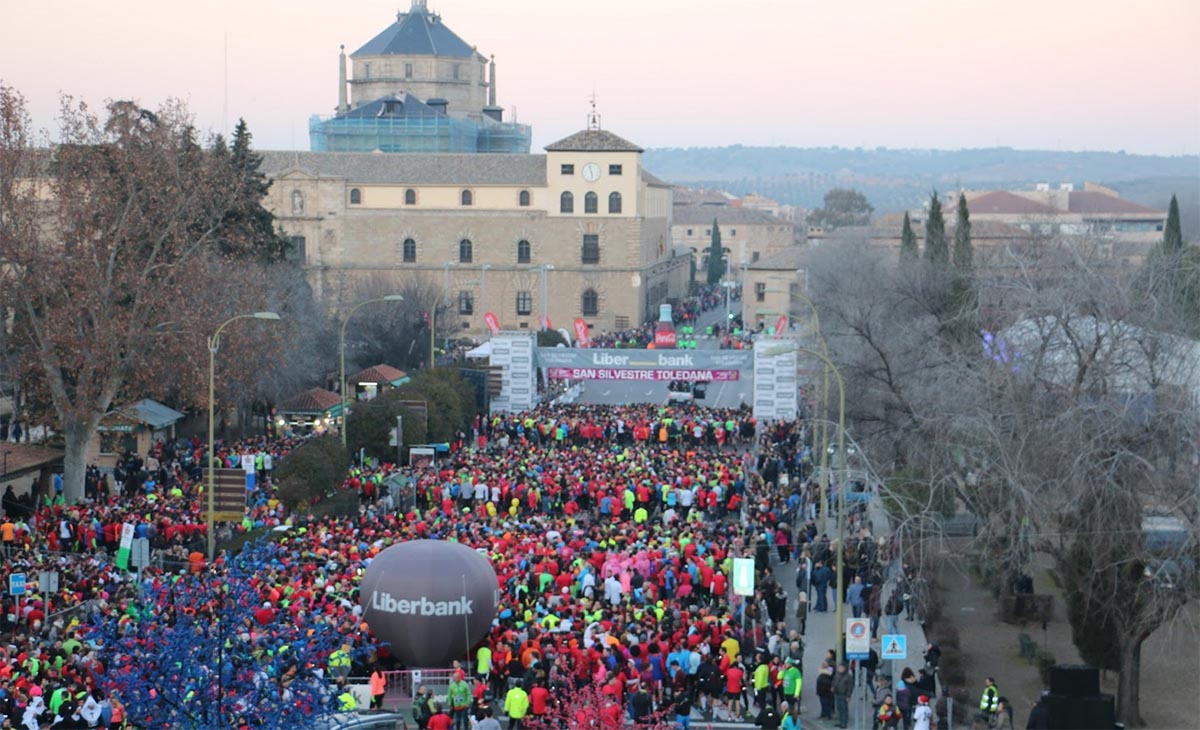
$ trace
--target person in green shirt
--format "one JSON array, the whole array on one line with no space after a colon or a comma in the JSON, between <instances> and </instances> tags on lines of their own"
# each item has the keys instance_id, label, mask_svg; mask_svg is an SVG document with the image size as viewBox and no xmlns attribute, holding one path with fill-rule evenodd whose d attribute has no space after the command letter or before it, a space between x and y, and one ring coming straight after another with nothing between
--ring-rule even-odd
<instances>
[{"instance_id":1,"label":"person in green shirt","mask_svg":"<svg viewBox=\"0 0 1200 730\"><path fill-rule=\"evenodd\" d=\"M787 666L782 675L782 690L785 700L791 703L794 707L799 708L800 696L803 684L802 673L795 658L789 658L787 662Z\"/></svg>"},{"instance_id":2,"label":"person in green shirt","mask_svg":"<svg viewBox=\"0 0 1200 730\"><path fill-rule=\"evenodd\" d=\"M753 674L753 684L755 700L756 704L761 708L766 707L770 690L770 669L769 658L765 653L758 654L758 662Z\"/></svg>"},{"instance_id":3,"label":"person in green shirt","mask_svg":"<svg viewBox=\"0 0 1200 730\"><path fill-rule=\"evenodd\" d=\"M492 653L489 647L485 644L480 646L476 654L476 669L478 677L486 684L491 670Z\"/></svg>"},{"instance_id":4,"label":"person in green shirt","mask_svg":"<svg viewBox=\"0 0 1200 730\"><path fill-rule=\"evenodd\" d=\"M447 700L451 708L455 730L469 730L469 712L472 701L472 694L470 686L465 680L463 672L459 669L454 675L449 685L447 693Z\"/></svg>"},{"instance_id":5,"label":"person in green shirt","mask_svg":"<svg viewBox=\"0 0 1200 730\"><path fill-rule=\"evenodd\" d=\"M648 520L649 516L648 512L644 506L638 506L634 512L634 520L636 524L643 524Z\"/></svg>"}]
</instances>

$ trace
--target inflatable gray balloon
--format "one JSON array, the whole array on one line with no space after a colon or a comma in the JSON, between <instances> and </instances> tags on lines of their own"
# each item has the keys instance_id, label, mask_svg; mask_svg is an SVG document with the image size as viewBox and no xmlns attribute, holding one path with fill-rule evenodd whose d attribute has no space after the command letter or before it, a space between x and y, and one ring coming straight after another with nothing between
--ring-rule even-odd
<instances>
[{"instance_id":1,"label":"inflatable gray balloon","mask_svg":"<svg viewBox=\"0 0 1200 730\"><path fill-rule=\"evenodd\" d=\"M497 576L488 558L461 543L438 540L416 540L395 545L380 552L368 566L360 586L360 602L364 610L364 618L377 639L390 644L391 653L410 668L442 667L466 654L472 646L485 637L495 616L499 593Z\"/></svg>"}]
</instances>

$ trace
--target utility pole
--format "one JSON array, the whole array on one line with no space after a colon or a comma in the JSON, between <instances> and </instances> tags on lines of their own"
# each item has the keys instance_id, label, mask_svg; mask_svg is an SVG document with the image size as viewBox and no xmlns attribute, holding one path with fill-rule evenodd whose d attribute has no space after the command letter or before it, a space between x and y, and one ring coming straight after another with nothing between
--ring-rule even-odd
<instances>
[{"instance_id":1,"label":"utility pole","mask_svg":"<svg viewBox=\"0 0 1200 730\"><path fill-rule=\"evenodd\" d=\"M397 465L398 467L403 465L403 415L397 415L396 439L397 443Z\"/></svg>"}]
</instances>

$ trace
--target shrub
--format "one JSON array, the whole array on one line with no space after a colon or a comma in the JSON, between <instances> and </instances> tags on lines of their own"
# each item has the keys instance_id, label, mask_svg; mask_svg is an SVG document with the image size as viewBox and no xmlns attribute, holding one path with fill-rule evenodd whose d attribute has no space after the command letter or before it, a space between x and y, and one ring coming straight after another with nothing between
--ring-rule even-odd
<instances>
[{"instance_id":1,"label":"shrub","mask_svg":"<svg viewBox=\"0 0 1200 730\"><path fill-rule=\"evenodd\" d=\"M1057 663L1054 654L1046 649L1041 649L1036 656L1036 664L1044 687L1050 687L1050 669Z\"/></svg>"},{"instance_id":2,"label":"shrub","mask_svg":"<svg viewBox=\"0 0 1200 730\"><path fill-rule=\"evenodd\" d=\"M281 460L276 470L275 479L279 486L278 497L288 510L298 509L302 511L340 484L345 475L348 462L347 454L339 439L331 435L326 435L308 441Z\"/></svg>"}]
</instances>

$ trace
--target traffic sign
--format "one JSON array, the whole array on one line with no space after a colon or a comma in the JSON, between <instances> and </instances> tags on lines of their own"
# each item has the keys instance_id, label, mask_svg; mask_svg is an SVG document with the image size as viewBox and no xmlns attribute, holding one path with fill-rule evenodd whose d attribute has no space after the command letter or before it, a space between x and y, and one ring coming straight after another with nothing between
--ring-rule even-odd
<instances>
[{"instance_id":1,"label":"traffic sign","mask_svg":"<svg viewBox=\"0 0 1200 730\"><path fill-rule=\"evenodd\" d=\"M907 658L907 637L903 634L889 635L885 634L882 638L882 658L885 660L903 660Z\"/></svg>"},{"instance_id":2,"label":"traffic sign","mask_svg":"<svg viewBox=\"0 0 1200 730\"><path fill-rule=\"evenodd\" d=\"M139 571L149 566L150 562L150 541L146 538L137 538L133 540L131 550L131 562Z\"/></svg>"},{"instance_id":3,"label":"traffic sign","mask_svg":"<svg viewBox=\"0 0 1200 730\"><path fill-rule=\"evenodd\" d=\"M734 594L740 596L753 596L755 591L754 559L749 558L734 558L733 565L732 585Z\"/></svg>"},{"instance_id":4,"label":"traffic sign","mask_svg":"<svg viewBox=\"0 0 1200 730\"><path fill-rule=\"evenodd\" d=\"M26 575L23 573L14 573L9 576L9 593L13 596L20 596L26 594Z\"/></svg>"},{"instance_id":5,"label":"traffic sign","mask_svg":"<svg viewBox=\"0 0 1200 730\"><path fill-rule=\"evenodd\" d=\"M847 618L845 632L846 642L846 657L850 659L868 659L870 649L869 642L870 642L869 623L867 619L859 618Z\"/></svg>"}]
</instances>

